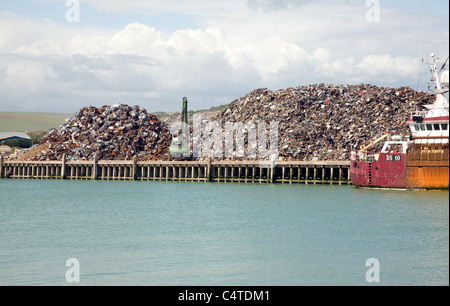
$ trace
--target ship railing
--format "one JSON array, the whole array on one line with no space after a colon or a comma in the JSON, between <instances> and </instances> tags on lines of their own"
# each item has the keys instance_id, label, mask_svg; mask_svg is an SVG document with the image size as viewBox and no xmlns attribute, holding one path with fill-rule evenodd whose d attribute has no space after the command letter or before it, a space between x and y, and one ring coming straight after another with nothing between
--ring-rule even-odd
<instances>
[{"instance_id":1,"label":"ship railing","mask_svg":"<svg viewBox=\"0 0 450 306\"><path fill-rule=\"evenodd\" d=\"M356 152L353 154L351 159L353 160L370 163L378 161L379 155L380 154L368 154L364 152Z\"/></svg>"},{"instance_id":2,"label":"ship railing","mask_svg":"<svg viewBox=\"0 0 450 306\"><path fill-rule=\"evenodd\" d=\"M370 163L377 161L377 159L375 155L367 155L363 157L364 161L363 159L362 161Z\"/></svg>"}]
</instances>

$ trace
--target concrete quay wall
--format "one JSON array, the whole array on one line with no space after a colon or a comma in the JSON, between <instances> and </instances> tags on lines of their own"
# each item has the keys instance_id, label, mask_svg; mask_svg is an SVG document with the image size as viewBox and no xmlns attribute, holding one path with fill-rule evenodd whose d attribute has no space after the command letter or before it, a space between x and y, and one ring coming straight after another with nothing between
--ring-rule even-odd
<instances>
[{"instance_id":1,"label":"concrete quay wall","mask_svg":"<svg viewBox=\"0 0 450 306\"><path fill-rule=\"evenodd\" d=\"M254 161L155 161L148 162L139 161L135 159L128 161L107 161L103 160L85 161L43 161L39 162L31 161L5 161L0 158L0 178L13 179L58 179L81 180L130 180L153 181L181 181L216 182L270 183L331 184L345 185L351 184L349 161L311 161L307 162L293 161L285 161L274 164Z\"/></svg>"}]
</instances>

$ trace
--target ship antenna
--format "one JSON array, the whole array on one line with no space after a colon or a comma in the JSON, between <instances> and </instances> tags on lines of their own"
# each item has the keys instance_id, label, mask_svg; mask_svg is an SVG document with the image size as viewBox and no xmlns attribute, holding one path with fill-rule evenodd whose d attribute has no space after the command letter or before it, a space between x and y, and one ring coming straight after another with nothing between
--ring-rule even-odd
<instances>
[{"instance_id":1,"label":"ship antenna","mask_svg":"<svg viewBox=\"0 0 450 306\"><path fill-rule=\"evenodd\" d=\"M416 91L415 96L417 93L417 92L419 89L420 80L421 76L423 63L424 63L424 59L422 57L422 65L420 65L418 75L418 79L416 87Z\"/></svg>"},{"instance_id":2,"label":"ship antenna","mask_svg":"<svg viewBox=\"0 0 450 306\"><path fill-rule=\"evenodd\" d=\"M442 71L442 69L443 71L449 59L449 57L447 57L446 61L444 63L439 72L439 75Z\"/></svg>"},{"instance_id":3,"label":"ship antenna","mask_svg":"<svg viewBox=\"0 0 450 306\"><path fill-rule=\"evenodd\" d=\"M418 103L417 102L417 95L419 90L420 82L422 73L422 69L424 62L425 64L425 60L426 59L422 58L422 65L420 65L418 75L418 79L416 87L416 90L414 92L414 102ZM417 111L418 107L416 104L416 109Z\"/></svg>"}]
</instances>

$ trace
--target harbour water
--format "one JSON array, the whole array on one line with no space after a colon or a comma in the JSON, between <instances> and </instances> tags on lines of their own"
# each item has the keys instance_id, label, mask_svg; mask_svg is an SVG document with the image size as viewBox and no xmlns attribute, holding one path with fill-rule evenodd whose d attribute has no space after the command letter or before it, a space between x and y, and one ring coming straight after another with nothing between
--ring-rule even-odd
<instances>
[{"instance_id":1,"label":"harbour water","mask_svg":"<svg viewBox=\"0 0 450 306\"><path fill-rule=\"evenodd\" d=\"M151 286L230 285L280 286L349 285L449 285L449 192L365 190L350 186L308 185L145 182L34 180L0 180L0 285L147 285ZM66 260L74 258L79 262L80 282L70 284L65 276L71 267L66 266ZM379 263L379 283L369 283L366 275L371 267L366 266L367 259L375 258Z\"/></svg>"}]
</instances>

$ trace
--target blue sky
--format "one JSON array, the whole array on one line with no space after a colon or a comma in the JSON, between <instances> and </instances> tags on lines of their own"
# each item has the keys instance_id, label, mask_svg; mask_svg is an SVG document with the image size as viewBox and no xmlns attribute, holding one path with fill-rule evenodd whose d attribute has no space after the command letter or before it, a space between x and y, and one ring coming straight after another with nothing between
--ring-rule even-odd
<instances>
[{"instance_id":1,"label":"blue sky","mask_svg":"<svg viewBox=\"0 0 450 306\"><path fill-rule=\"evenodd\" d=\"M182 28L196 28L200 26L197 22L196 16L174 11L170 11L152 14L148 12L141 12L138 10L126 11L110 11L97 8L90 3L80 0L80 23L72 26L85 27L97 27L105 29L116 30L122 29L128 24L137 22L151 26L169 32ZM54 1L41 1L19 0L15 0L0 4L0 9L33 19L38 20L44 20L49 19L57 22L63 24L67 23L65 16L67 11L72 5L66 5L66 0Z\"/></svg>"},{"instance_id":2,"label":"blue sky","mask_svg":"<svg viewBox=\"0 0 450 306\"><path fill-rule=\"evenodd\" d=\"M12 111L75 112L83 106L123 103L132 105L138 104L150 111L176 111L180 109L182 97L187 96L193 109L200 109L231 102L256 88L276 89L319 83L348 84L369 83L380 86L408 86L425 91L429 76L426 67L420 66L420 59L433 51L444 60L448 57L449 31L449 2L442 0L438 1L286 0L166 1L152 0L79 0L80 22L67 22L66 13L69 9L65 0L16 0L0 2L0 111ZM374 11L373 3L379 3L379 22L367 19L368 14Z\"/></svg>"},{"instance_id":3,"label":"blue sky","mask_svg":"<svg viewBox=\"0 0 450 306\"><path fill-rule=\"evenodd\" d=\"M201 18L193 14L188 14L170 9L160 12L140 11L131 7L127 10L116 11L112 8L110 9L97 7L91 3L80 0L81 16L84 26L92 26L118 30L130 23L137 22L145 24L168 32L183 28L197 28L202 26ZM46 1L18 0L2 2L0 6L1 10L13 12L19 15L34 19L50 19L62 23L66 22L65 18L65 14L68 8L65 0ZM380 0L380 6L387 6L392 7L407 13L424 13L436 15L439 17L448 19L449 15L449 2L444 0L433 0L429 1L417 0L394 0L386 1ZM366 1L360 0L344 0L332 2L341 2L345 4L355 3L360 3L365 5ZM321 1L325 6L327 1Z\"/></svg>"}]
</instances>

